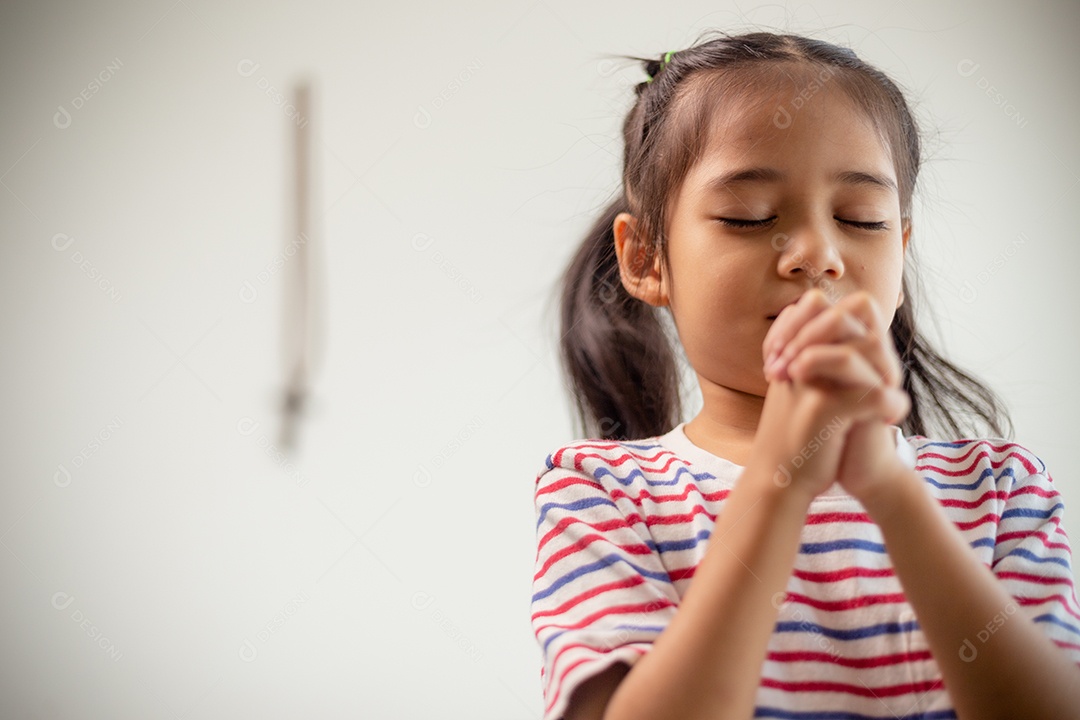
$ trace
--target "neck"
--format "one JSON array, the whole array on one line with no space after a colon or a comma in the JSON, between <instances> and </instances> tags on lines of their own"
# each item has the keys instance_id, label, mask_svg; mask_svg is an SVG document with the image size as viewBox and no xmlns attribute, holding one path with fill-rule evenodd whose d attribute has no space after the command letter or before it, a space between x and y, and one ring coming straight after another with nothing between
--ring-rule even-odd
<instances>
[{"instance_id":1,"label":"neck","mask_svg":"<svg viewBox=\"0 0 1080 720\"><path fill-rule=\"evenodd\" d=\"M685 425L684 430L691 442L709 452L742 466L746 465L760 419L765 397L713 383L697 375L703 398L703 407L697 416Z\"/></svg>"}]
</instances>

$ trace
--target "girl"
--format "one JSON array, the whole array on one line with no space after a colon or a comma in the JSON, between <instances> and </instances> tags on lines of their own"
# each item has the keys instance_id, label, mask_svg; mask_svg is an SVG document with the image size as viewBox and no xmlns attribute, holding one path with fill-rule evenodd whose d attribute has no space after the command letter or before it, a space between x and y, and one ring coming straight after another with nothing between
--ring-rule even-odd
<instances>
[{"instance_id":1,"label":"girl","mask_svg":"<svg viewBox=\"0 0 1080 720\"><path fill-rule=\"evenodd\" d=\"M896 85L849 50L799 36L754 33L716 37L646 63L648 75L624 124L623 192L594 226L564 277L561 341L565 370L590 437L553 451L536 480L537 545L531 620L543 657L544 720L671 718L1055 718L1080 718L1080 620L1060 499L1044 464L1032 451L1001 439L1000 404L994 393L934 352L917 332L904 269L920 150L915 120ZM681 423L676 356L664 312L699 382L704 406L692 421ZM941 437L964 437L956 419L963 410L986 421L996 435L988 439L931 440L931 421L945 428Z\"/></svg>"}]
</instances>

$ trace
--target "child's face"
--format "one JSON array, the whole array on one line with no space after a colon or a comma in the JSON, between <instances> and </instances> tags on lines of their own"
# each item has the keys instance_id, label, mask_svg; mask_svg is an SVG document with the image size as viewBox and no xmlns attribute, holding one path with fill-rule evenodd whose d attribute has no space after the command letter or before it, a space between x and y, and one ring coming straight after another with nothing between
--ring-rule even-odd
<instances>
[{"instance_id":1,"label":"child's face","mask_svg":"<svg viewBox=\"0 0 1080 720\"><path fill-rule=\"evenodd\" d=\"M767 318L816 285L834 302L858 289L870 292L888 324L900 302L901 273L908 235L901 226L898 191L868 182L844 182L833 177L842 172L868 173L897 184L893 161L870 124L840 89L826 85L795 110L792 94L782 94L753 108L750 103L730 114L687 176L671 209L668 239L669 267L662 284L688 359L698 375L704 392L709 383L762 396L766 393L761 346L772 321ZM710 188L710 181L726 173L766 167L782 176L779 180L748 180ZM726 226L716 218L751 220L773 218L759 226L743 228ZM790 112L791 124L780 128L773 120L781 103ZM859 228L843 221L884 224L885 230Z\"/></svg>"}]
</instances>

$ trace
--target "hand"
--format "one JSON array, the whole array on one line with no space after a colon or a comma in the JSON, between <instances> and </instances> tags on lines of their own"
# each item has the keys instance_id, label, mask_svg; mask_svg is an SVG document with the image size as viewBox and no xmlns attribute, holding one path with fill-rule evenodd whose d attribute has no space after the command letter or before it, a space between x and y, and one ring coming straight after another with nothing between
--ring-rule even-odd
<instances>
[{"instance_id":1,"label":"hand","mask_svg":"<svg viewBox=\"0 0 1080 720\"><path fill-rule=\"evenodd\" d=\"M883 320L872 297L864 291L853 293L834 305L820 290L810 289L796 303L783 310L769 331L763 344L765 359L778 358L774 364L766 363L765 376L771 382L766 404L775 384L792 383L814 388L830 397L835 414L832 421L823 422L821 428L835 428L831 434L840 434L837 466L828 461L817 468L818 472L834 472L827 478L818 476L810 486L820 492L837 479L856 498L871 483L880 478L891 477L894 471L903 467L898 458L889 423L899 422L910 411L910 399L901 387L900 363ZM807 464L803 449L798 460L801 467ZM819 452L824 443L817 442L813 452Z\"/></svg>"}]
</instances>

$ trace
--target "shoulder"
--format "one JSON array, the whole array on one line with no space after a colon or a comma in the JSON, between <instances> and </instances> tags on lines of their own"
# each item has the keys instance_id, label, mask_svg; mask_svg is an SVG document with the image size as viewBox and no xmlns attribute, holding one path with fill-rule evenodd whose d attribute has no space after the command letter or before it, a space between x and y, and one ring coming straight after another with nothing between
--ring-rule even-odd
<instances>
[{"instance_id":1,"label":"shoulder","mask_svg":"<svg viewBox=\"0 0 1080 720\"><path fill-rule=\"evenodd\" d=\"M555 449L547 455L536 476L536 493L552 490L554 486L575 482L603 488L609 492L620 487L625 489L632 485L649 484L678 472L678 468L686 465L662 445L656 436L643 439L618 441L593 438L576 440Z\"/></svg>"},{"instance_id":2,"label":"shoulder","mask_svg":"<svg viewBox=\"0 0 1080 720\"><path fill-rule=\"evenodd\" d=\"M987 481L1005 489L1031 478L1039 478L1050 481L1046 466L1041 457L1024 444L996 437L946 439L913 435L904 437L915 453L915 470L934 486L945 489L975 489Z\"/></svg>"}]
</instances>

